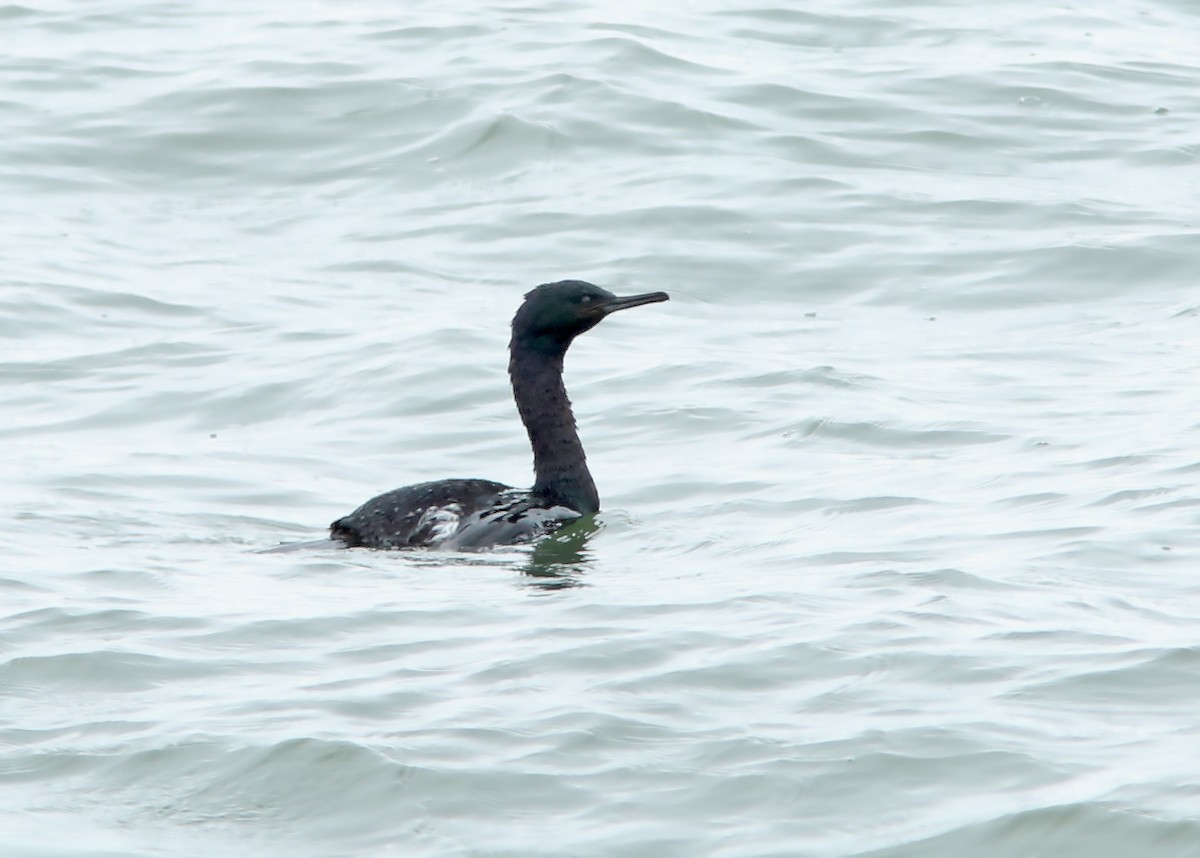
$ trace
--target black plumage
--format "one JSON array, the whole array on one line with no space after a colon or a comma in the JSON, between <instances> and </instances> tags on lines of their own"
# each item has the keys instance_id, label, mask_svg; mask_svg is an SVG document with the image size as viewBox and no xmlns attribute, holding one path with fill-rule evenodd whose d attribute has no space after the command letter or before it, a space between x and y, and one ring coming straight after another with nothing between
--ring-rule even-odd
<instances>
[{"instance_id":1,"label":"black plumage","mask_svg":"<svg viewBox=\"0 0 1200 858\"><path fill-rule=\"evenodd\" d=\"M478 479L450 479L412 485L381 494L331 525L331 537L349 546L380 548L435 547L450 549L471 549L530 541L574 519L597 512L601 507L563 382L563 360L572 340L617 310L668 300L664 291L621 297L583 281L562 281L537 287L526 295L512 322L509 371L514 397L533 449L535 481L530 490L518 490L497 482Z\"/></svg>"}]
</instances>

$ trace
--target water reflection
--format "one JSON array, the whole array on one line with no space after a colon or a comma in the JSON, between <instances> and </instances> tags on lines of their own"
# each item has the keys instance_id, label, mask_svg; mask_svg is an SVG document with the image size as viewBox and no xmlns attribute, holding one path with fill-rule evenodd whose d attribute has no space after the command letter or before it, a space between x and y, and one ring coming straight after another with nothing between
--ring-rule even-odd
<instances>
[{"instance_id":1,"label":"water reflection","mask_svg":"<svg viewBox=\"0 0 1200 858\"><path fill-rule=\"evenodd\" d=\"M591 555L587 548L588 539L601 528L594 516L585 516L560 529L553 534L536 543L521 573L529 579L526 584L544 590L556 590L587 585L578 577L586 572L591 563Z\"/></svg>"}]
</instances>

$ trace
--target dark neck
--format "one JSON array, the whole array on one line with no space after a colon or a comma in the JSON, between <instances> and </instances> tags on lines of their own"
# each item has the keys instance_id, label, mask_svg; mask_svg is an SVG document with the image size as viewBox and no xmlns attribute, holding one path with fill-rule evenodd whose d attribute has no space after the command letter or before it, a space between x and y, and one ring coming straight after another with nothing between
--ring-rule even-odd
<instances>
[{"instance_id":1,"label":"dark neck","mask_svg":"<svg viewBox=\"0 0 1200 858\"><path fill-rule=\"evenodd\" d=\"M534 493L552 503L564 505L586 515L598 512L599 498L588 467L562 377L566 345L514 339L510 344L509 371L517 407L528 434L533 451L535 475Z\"/></svg>"}]
</instances>

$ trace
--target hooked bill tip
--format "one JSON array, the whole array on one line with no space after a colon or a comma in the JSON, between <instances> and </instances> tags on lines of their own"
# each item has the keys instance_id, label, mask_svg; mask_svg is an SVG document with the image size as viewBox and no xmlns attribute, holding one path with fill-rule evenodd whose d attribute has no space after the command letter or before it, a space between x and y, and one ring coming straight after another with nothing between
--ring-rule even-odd
<instances>
[{"instance_id":1,"label":"hooked bill tip","mask_svg":"<svg viewBox=\"0 0 1200 858\"><path fill-rule=\"evenodd\" d=\"M669 301L669 295L661 291L629 296L619 296L605 303L605 309L610 312L648 304Z\"/></svg>"}]
</instances>

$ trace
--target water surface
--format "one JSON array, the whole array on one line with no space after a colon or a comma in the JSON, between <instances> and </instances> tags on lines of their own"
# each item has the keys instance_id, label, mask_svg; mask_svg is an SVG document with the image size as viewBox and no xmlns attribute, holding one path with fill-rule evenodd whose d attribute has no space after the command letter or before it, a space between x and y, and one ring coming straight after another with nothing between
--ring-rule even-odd
<instances>
[{"instance_id":1,"label":"water surface","mask_svg":"<svg viewBox=\"0 0 1200 858\"><path fill-rule=\"evenodd\" d=\"M674 12L562 0L547 5L323 3L255 10L233 3L51 3L3 6L0 327L0 489L10 526L1 532L0 852L7 856L864 856L879 858L1200 856L1196 707L1199 646L1196 199L1200 190L1196 14L1179 0L1085 7L854 1L837 9L694 3ZM616 317L579 341L568 357L568 383L605 508L597 530L538 547L472 555L321 551L260 555L254 549L308 538L379 490L449 475L529 482L529 454L504 378L508 320L528 287L572 276L621 292L669 290L671 303Z\"/></svg>"}]
</instances>

